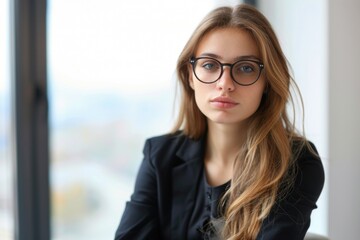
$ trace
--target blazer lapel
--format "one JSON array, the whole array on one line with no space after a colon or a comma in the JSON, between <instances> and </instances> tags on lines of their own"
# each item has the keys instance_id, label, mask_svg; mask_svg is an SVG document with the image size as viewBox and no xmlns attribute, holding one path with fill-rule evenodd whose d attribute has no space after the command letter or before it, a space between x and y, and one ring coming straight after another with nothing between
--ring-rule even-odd
<instances>
[{"instance_id":1,"label":"blazer lapel","mask_svg":"<svg viewBox=\"0 0 360 240\"><path fill-rule=\"evenodd\" d=\"M174 235L175 239L186 239L186 229L188 228L187 224L191 215L195 202L196 193L197 193L200 179L203 175L203 163L205 144L205 136L199 140L195 141L187 138L179 149L177 153L180 163L172 169L172 213L171 217L172 223L171 231Z\"/></svg>"}]
</instances>

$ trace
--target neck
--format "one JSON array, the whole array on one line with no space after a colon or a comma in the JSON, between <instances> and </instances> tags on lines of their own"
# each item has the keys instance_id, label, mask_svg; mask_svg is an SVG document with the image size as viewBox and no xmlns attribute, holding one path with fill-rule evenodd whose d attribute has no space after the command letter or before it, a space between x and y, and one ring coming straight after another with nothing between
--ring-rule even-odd
<instances>
[{"instance_id":1,"label":"neck","mask_svg":"<svg viewBox=\"0 0 360 240\"><path fill-rule=\"evenodd\" d=\"M246 133L246 128L242 126L236 125L231 125L214 123L209 121L208 125L207 148L206 152L208 160L215 161L222 165L232 165L241 147L244 142Z\"/></svg>"}]
</instances>

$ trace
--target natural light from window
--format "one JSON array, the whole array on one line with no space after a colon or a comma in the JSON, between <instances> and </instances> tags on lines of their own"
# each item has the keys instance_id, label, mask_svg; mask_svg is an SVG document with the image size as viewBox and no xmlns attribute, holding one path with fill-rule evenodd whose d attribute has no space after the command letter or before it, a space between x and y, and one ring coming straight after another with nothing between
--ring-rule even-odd
<instances>
[{"instance_id":1,"label":"natural light from window","mask_svg":"<svg viewBox=\"0 0 360 240\"><path fill-rule=\"evenodd\" d=\"M142 147L146 138L169 132L173 119L173 108L175 92L175 66L177 58L191 33L206 13L216 5L214 1L159 1L146 1L90 0L85 2L78 0L49 0L48 5L48 59L50 112L51 166L52 239L57 240L85 240L112 239L127 201L133 189L135 175L142 158Z\"/></svg>"}]
</instances>

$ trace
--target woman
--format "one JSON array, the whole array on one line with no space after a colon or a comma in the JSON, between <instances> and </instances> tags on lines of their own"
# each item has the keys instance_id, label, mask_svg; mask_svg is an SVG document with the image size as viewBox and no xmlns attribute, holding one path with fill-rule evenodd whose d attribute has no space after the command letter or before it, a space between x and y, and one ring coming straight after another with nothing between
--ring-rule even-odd
<instances>
[{"instance_id":1,"label":"woman","mask_svg":"<svg viewBox=\"0 0 360 240\"><path fill-rule=\"evenodd\" d=\"M316 153L315 147L302 136L296 133L294 125L289 121L286 111L286 104L291 97L289 89L292 82L287 63L271 26L264 16L255 9L247 5L240 5L234 8L221 7L208 14L195 31L186 45L178 60L177 72L182 91L182 97L179 116L172 133L147 140L144 150L144 157L137 178L134 192L124 211L115 239L263 239L303 239L310 224L310 215L322 190L324 179L323 166Z\"/></svg>"}]
</instances>

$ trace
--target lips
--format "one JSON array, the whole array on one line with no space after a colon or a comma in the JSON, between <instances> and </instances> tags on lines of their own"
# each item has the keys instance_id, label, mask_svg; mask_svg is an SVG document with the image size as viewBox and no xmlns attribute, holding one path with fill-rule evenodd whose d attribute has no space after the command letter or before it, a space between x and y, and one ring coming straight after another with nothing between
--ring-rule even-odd
<instances>
[{"instance_id":1,"label":"lips","mask_svg":"<svg viewBox=\"0 0 360 240\"><path fill-rule=\"evenodd\" d=\"M223 96L219 96L221 97L217 97L210 100L210 104L214 106L214 107L221 108L230 108L234 107L239 104L230 98Z\"/></svg>"}]
</instances>

